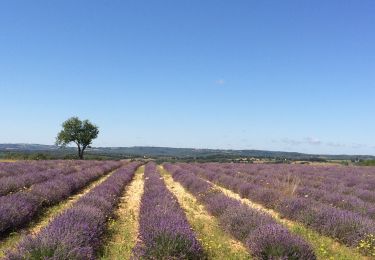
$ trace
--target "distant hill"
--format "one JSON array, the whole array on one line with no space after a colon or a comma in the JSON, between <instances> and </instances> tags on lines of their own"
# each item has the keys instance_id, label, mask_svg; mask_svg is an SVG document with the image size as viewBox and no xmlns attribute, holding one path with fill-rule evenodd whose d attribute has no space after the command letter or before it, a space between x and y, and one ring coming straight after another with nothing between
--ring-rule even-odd
<instances>
[{"instance_id":1,"label":"distant hill","mask_svg":"<svg viewBox=\"0 0 375 260\"><path fill-rule=\"evenodd\" d=\"M213 149L176 148L164 147L134 146L136 147L94 147L88 150L88 153L93 154L113 155L118 158L124 156L136 156L182 158L207 158L211 157L228 158L243 157L266 158L279 158L293 160L309 160L313 159L332 160L364 160L375 159L375 156L365 155L334 155L312 154L308 154L293 152L254 150L235 150ZM29 144L0 144L0 152L15 152L38 153L74 153L76 148L70 147L64 149L51 145Z\"/></svg>"},{"instance_id":2,"label":"distant hill","mask_svg":"<svg viewBox=\"0 0 375 260\"><path fill-rule=\"evenodd\" d=\"M54 150L58 149L58 147L51 145L32 144L18 143L20 144L0 144L0 150L5 151L45 151Z\"/></svg>"}]
</instances>

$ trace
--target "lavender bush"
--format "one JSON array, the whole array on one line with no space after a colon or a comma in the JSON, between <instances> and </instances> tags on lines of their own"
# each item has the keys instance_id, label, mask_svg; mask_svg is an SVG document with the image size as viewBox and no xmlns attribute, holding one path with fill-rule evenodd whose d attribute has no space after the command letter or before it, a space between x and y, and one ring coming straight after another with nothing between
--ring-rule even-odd
<instances>
[{"instance_id":1,"label":"lavender bush","mask_svg":"<svg viewBox=\"0 0 375 260\"><path fill-rule=\"evenodd\" d=\"M273 188L282 189L285 184L291 184L286 182L286 176L296 177L301 180L297 187L295 195L302 197L306 196L313 197L314 199L333 206L352 211L366 215L369 209L373 210L373 204L371 204L375 199L375 172L373 168L365 167L310 166L300 165L252 165L230 164L223 164L223 165L211 163L212 164L204 164L203 169L221 173L231 176L240 177L244 179L248 182L260 185L266 188Z\"/></svg>"},{"instance_id":2,"label":"lavender bush","mask_svg":"<svg viewBox=\"0 0 375 260\"><path fill-rule=\"evenodd\" d=\"M101 240L105 231L107 219L113 214L113 211L124 188L132 179L135 171L140 163L134 162L114 172L106 181L96 187L80 199L69 209L62 213L53 220L35 236L30 235L26 237L20 242L15 250L6 252L6 259L10 260L29 259L57 259L61 260L76 259L95 259L96 250L100 247Z\"/></svg>"},{"instance_id":3,"label":"lavender bush","mask_svg":"<svg viewBox=\"0 0 375 260\"><path fill-rule=\"evenodd\" d=\"M3 169L7 174L0 174L0 196L23 189L28 188L32 185L46 181L62 175L66 175L85 169L89 167L100 166L103 162L89 161L61 161L58 160L54 161L41 161L29 163L24 162L20 163L8 163L7 167L3 167Z\"/></svg>"},{"instance_id":4,"label":"lavender bush","mask_svg":"<svg viewBox=\"0 0 375 260\"><path fill-rule=\"evenodd\" d=\"M71 174L57 177L51 180L41 183L33 185L31 189L11 194L6 196L0 197L0 235L4 235L6 233L30 222L38 213L42 208L52 205L66 198L92 181L112 170L120 165L118 162L111 162L103 162L101 165L85 169L81 171Z\"/></svg>"},{"instance_id":5,"label":"lavender bush","mask_svg":"<svg viewBox=\"0 0 375 260\"><path fill-rule=\"evenodd\" d=\"M148 163L145 169L145 183L144 194L141 201L140 216L140 226L139 235L140 241L134 250L134 257L144 259L205 259L202 249L196 238L194 233L188 223L184 213L173 194L169 192L160 176L157 172L156 167L154 163Z\"/></svg>"},{"instance_id":6,"label":"lavender bush","mask_svg":"<svg viewBox=\"0 0 375 260\"><path fill-rule=\"evenodd\" d=\"M267 225L262 225L253 231L247 239L246 243L248 247L252 249L252 254L258 259L286 259L290 260L311 259L316 259L315 255L309 246L300 238L295 236L291 236L287 229L278 225L272 224Z\"/></svg>"},{"instance_id":7,"label":"lavender bush","mask_svg":"<svg viewBox=\"0 0 375 260\"><path fill-rule=\"evenodd\" d=\"M299 191L295 194L286 193L282 188L277 186L278 180L282 179L279 175L283 173L282 168L279 173L272 171L262 171L263 167L270 170L272 166L227 165L213 164L191 165L179 164L183 169L187 168L199 176L207 179L236 192L245 197L269 207L278 210L284 217L302 222L307 226L325 235L330 236L349 246L359 246L367 237L375 235L375 226L374 221L370 218L374 211L374 205L366 203L353 195L353 193L347 193L343 192L336 194L328 194L329 192L321 189L315 196L308 192L315 188L324 186L329 187L335 183L339 186L346 187L341 189L347 191L347 187L355 187L357 182L364 184L361 176L348 176L344 173L344 184L340 184L340 180L335 177L336 171L334 176L325 177L314 171L312 172L317 174L316 179L329 182L321 186L315 179L311 184L299 186ZM354 208L358 209L366 209L366 214L353 211ZM255 167L255 171L250 171L246 173L246 167L252 168ZM302 175L306 175L309 180L311 175L302 170ZM366 254L370 255L375 253L373 247ZM322 198L317 199L318 193ZM371 191L363 193L368 195ZM352 209L347 211L345 208ZM278 169L279 165L274 167ZM305 195L301 197L300 193ZM367 177L371 177L363 173Z\"/></svg>"},{"instance_id":8,"label":"lavender bush","mask_svg":"<svg viewBox=\"0 0 375 260\"><path fill-rule=\"evenodd\" d=\"M174 179L182 184L188 190L198 197L199 200L205 204L206 208L210 213L218 218L221 225L226 231L241 241L245 242L253 256L260 259L317 259L311 247L302 239L292 234L286 229L276 223L272 217L241 203L237 200L230 198L221 192L214 189L213 185L199 178L192 171L191 166L186 167L191 171L183 170L175 165L169 164L165 164L165 168L171 172ZM270 232L265 232L271 229L268 227L273 227ZM265 231L264 234L259 231ZM285 239L285 241L280 240Z\"/></svg>"},{"instance_id":9,"label":"lavender bush","mask_svg":"<svg viewBox=\"0 0 375 260\"><path fill-rule=\"evenodd\" d=\"M36 172L43 171L61 163L63 161L59 160L49 160L47 161L27 161L5 162L0 162L0 179L4 177L11 176L21 175L27 173L31 171Z\"/></svg>"}]
</instances>

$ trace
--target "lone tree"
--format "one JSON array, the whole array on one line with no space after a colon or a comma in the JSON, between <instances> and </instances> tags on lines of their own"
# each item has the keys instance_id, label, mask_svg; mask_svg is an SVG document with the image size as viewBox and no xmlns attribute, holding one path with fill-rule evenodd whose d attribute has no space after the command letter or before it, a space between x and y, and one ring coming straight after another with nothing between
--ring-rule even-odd
<instances>
[{"instance_id":1,"label":"lone tree","mask_svg":"<svg viewBox=\"0 0 375 260\"><path fill-rule=\"evenodd\" d=\"M87 120L82 121L77 117L73 117L62 123L63 130L60 131L56 139L56 145L65 146L70 143L73 142L77 145L78 149L78 155L79 159L83 159L83 154L86 148L91 144L93 139L97 138L99 132L98 127Z\"/></svg>"}]
</instances>

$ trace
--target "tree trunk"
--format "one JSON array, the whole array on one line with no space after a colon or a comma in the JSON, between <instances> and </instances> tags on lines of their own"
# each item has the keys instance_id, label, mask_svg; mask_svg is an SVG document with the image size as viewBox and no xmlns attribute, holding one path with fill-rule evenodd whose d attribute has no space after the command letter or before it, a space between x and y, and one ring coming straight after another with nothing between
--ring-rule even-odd
<instances>
[{"instance_id":1,"label":"tree trunk","mask_svg":"<svg viewBox=\"0 0 375 260\"><path fill-rule=\"evenodd\" d=\"M82 161L83 157L83 151L81 149L80 145L77 145L78 149L78 155L79 159L81 159Z\"/></svg>"},{"instance_id":2,"label":"tree trunk","mask_svg":"<svg viewBox=\"0 0 375 260\"><path fill-rule=\"evenodd\" d=\"M84 158L83 153L84 155L84 151L86 148L86 146L84 145L81 150L80 155L80 159L83 160Z\"/></svg>"}]
</instances>

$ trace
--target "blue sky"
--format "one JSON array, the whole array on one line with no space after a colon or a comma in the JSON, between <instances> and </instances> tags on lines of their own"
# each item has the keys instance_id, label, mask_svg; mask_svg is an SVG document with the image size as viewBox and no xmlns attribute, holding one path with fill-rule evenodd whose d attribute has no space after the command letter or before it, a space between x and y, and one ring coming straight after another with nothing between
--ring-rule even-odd
<instances>
[{"instance_id":1,"label":"blue sky","mask_svg":"<svg viewBox=\"0 0 375 260\"><path fill-rule=\"evenodd\" d=\"M93 144L97 146L126 146L143 145L204 148L255 149L279 150L318 153L375 154L375 0L290 1L255 1L245 0L229 1L207 0L111 1L77 0L51 1L5 0L0 2L0 108L2 112L0 143L18 142L52 144L62 122L71 116L89 119L100 126L100 136Z\"/></svg>"}]
</instances>

